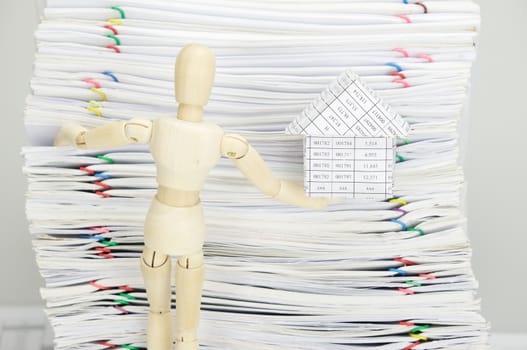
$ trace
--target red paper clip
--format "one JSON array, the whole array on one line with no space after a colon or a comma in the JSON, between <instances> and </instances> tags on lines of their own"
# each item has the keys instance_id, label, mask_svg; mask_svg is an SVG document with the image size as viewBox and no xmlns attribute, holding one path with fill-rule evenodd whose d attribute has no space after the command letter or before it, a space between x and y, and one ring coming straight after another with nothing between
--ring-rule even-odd
<instances>
[{"instance_id":1,"label":"red paper clip","mask_svg":"<svg viewBox=\"0 0 527 350\"><path fill-rule=\"evenodd\" d=\"M103 26L103 27L112 31L114 35L118 35L119 34L115 27L114 27L111 25L107 24Z\"/></svg>"},{"instance_id":2,"label":"red paper clip","mask_svg":"<svg viewBox=\"0 0 527 350\"><path fill-rule=\"evenodd\" d=\"M406 23L412 23L411 19L408 16L404 15L400 15L396 16L406 21Z\"/></svg>"},{"instance_id":3,"label":"red paper clip","mask_svg":"<svg viewBox=\"0 0 527 350\"><path fill-rule=\"evenodd\" d=\"M422 343L418 341L416 342L415 342L404 348L403 350L410 350L419 345L420 344Z\"/></svg>"},{"instance_id":4,"label":"red paper clip","mask_svg":"<svg viewBox=\"0 0 527 350\"><path fill-rule=\"evenodd\" d=\"M105 346L109 348L114 348L118 345L110 343L106 341L101 341L97 343L100 345Z\"/></svg>"},{"instance_id":5,"label":"red paper clip","mask_svg":"<svg viewBox=\"0 0 527 350\"><path fill-rule=\"evenodd\" d=\"M114 308L120 311L124 314L129 314L129 311L122 307L117 305L115 305Z\"/></svg>"},{"instance_id":6,"label":"red paper clip","mask_svg":"<svg viewBox=\"0 0 527 350\"><path fill-rule=\"evenodd\" d=\"M99 290L107 290L112 288L110 287L108 287L98 284L94 281L90 281L89 284Z\"/></svg>"},{"instance_id":7,"label":"red paper clip","mask_svg":"<svg viewBox=\"0 0 527 350\"><path fill-rule=\"evenodd\" d=\"M106 253L111 253L111 249L103 247L96 247L95 250Z\"/></svg>"},{"instance_id":8,"label":"red paper clip","mask_svg":"<svg viewBox=\"0 0 527 350\"><path fill-rule=\"evenodd\" d=\"M95 193L100 196L104 198L109 198L110 196L110 195L104 192L100 191L96 191Z\"/></svg>"},{"instance_id":9,"label":"red paper clip","mask_svg":"<svg viewBox=\"0 0 527 350\"><path fill-rule=\"evenodd\" d=\"M91 175L94 175L95 173L96 172L88 168L84 167L80 167L79 170L83 171Z\"/></svg>"},{"instance_id":10,"label":"red paper clip","mask_svg":"<svg viewBox=\"0 0 527 350\"><path fill-rule=\"evenodd\" d=\"M412 295L416 293L412 290L405 288L398 288L399 291L407 295Z\"/></svg>"},{"instance_id":11,"label":"red paper clip","mask_svg":"<svg viewBox=\"0 0 527 350\"><path fill-rule=\"evenodd\" d=\"M410 87L410 85L406 80L398 79L396 80L395 80L392 82L402 84L404 88L406 88Z\"/></svg>"},{"instance_id":12,"label":"red paper clip","mask_svg":"<svg viewBox=\"0 0 527 350\"><path fill-rule=\"evenodd\" d=\"M402 263L406 265L416 265L416 263L412 261L402 258L394 258L394 262L395 261Z\"/></svg>"},{"instance_id":13,"label":"red paper clip","mask_svg":"<svg viewBox=\"0 0 527 350\"><path fill-rule=\"evenodd\" d=\"M121 53L120 49L115 45L107 45L106 48L112 49L117 53Z\"/></svg>"},{"instance_id":14,"label":"red paper clip","mask_svg":"<svg viewBox=\"0 0 527 350\"><path fill-rule=\"evenodd\" d=\"M90 227L92 228L88 228L91 230L102 233L110 233L110 230L108 228L102 227Z\"/></svg>"},{"instance_id":15,"label":"red paper clip","mask_svg":"<svg viewBox=\"0 0 527 350\"><path fill-rule=\"evenodd\" d=\"M407 58L408 56L409 58L409 54L408 51L402 48L396 48L391 51L397 52L403 54L403 56Z\"/></svg>"},{"instance_id":16,"label":"red paper clip","mask_svg":"<svg viewBox=\"0 0 527 350\"><path fill-rule=\"evenodd\" d=\"M431 63L433 62L433 60L431 56L425 54L421 54L416 57L426 60Z\"/></svg>"},{"instance_id":17,"label":"red paper clip","mask_svg":"<svg viewBox=\"0 0 527 350\"><path fill-rule=\"evenodd\" d=\"M390 75L392 76L396 76L401 78L402 79L406 79L406 77L404 73L398 72L391 72Z\"/></svg>"},{"instance_id":18,"label":"red paper clip","mask_svg":"<svg viewBox=\"0 0 527 350\"><path fill-rule=\"evenodd\" d=\"M94 181L94 184L103 188L106 190L111 189L111 186L108 185L102 182L98 181Z\"/></svg>"},{"instance_id":19,"label":"red paper clip","mask_svg":"<svg viewBox=\"0 0 527 350\"><path fill-rule=\"evenodd\" d=\"M419 277L423 277L424 278L433 280L436 279L436 278L437 277L432 274L427 274L421 273L423 274L419 274Z\"/></svg>"},{"instance_id":20,"label":"red paper clip","mask_svg":"<svg viewBox=\"0 0 527 350\"><path fill-rule=\"evenodd\" d=\"M90 78L86 78L88 79L84 79L83 82L85 82L89 84L94 85L92 86L98 89L101 88L101 84L96 81Z\"/></svg>"},{"instance_id":21,"label":"red paper clip","mask_svg":"<svg viewBox=\"0 0 527 350\"><path fill-rule=\"evenodd\" d=\"M118 289L123 290L127 292L133 292L134 290L134 289L128 286L121 286L119 287L118 288Z\"/></svg>"}]
</instances>

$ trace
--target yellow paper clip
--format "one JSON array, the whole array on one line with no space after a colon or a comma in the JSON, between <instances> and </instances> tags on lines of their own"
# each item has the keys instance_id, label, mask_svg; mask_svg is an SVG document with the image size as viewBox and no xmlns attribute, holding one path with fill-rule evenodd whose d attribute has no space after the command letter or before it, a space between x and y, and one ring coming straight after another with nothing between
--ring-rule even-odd
<instances>
[{"instance_id":1,"label":"yellow paper clip","mask_svg":"<svg viewBox=\"0 0 527 350\"><path fill-rule=\"evenodd\" d=\"M97 108L92 106L87 106L86 109L96 114L98 116L96 117L101 117L102 115L101 111Z\"/></svg>"},{"instance_id":2,"label":"yellow paper clip","mask_svg":"<svg viewBox=\"0 0 527 350\"><path fill-rule=\"evenodd\" d=\"M105 93L101 90L97 88L93 87L91 88L90 89L90 90L100 95L103 101L107 101L107 97Z\"/></svg>"},{"instance_id":3,"label":"yellow paper clip","mask_svg":"<svg viewBox=\"0 0 527 350\"><path fill-rule=\"evenodd\" d=\"M107 22L115 24L120 26L124 24L123 23L120 19L109 19Z\"/></svg>"},{"instance_id":4,"label":"yellow paper clip","mask_svg":"<svg viewBox=\"0 0 527 350\"><path fill-rule=\"evenodd\" d=\"M402 205L406 205L409 203L406 200L398 198L394 199L390 199L389 202L392 203L401 203Z\"/></svg>"},{"instance_id":5,"label":"yellow paper clip","mask_svg":"<svg viewBox=\"0 0 527 350\"><path fill-rule=\"evenodd\" d=\"M417 334L409 333L410 336L414 338L424 342L428 341L428 338L426 336L419 334Z\"/></svg>"}]
</instances>

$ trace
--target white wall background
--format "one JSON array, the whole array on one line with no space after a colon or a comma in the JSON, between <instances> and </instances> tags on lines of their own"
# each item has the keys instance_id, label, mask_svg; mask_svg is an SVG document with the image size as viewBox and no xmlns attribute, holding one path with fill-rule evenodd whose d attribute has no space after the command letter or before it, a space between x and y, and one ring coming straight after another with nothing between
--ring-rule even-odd
<instances>
[{"instance_id":1,"label":"white wall background","mask_svg":"<svg viewBox=\"0 0 527 350\"><path fill-rule=\"evenodd\" d=\"M527 230L523 203L527 198L527 105L527 59L527 0L477 0L482 8L483 25L479 41L479 56L473 71L468 153L465 165L468 185L468 208L469 230L473 245L475 273L480 282L480 295L483 300L483 314L490 321L495 332L521 332L527 334L526 260ZM34 54L34 43L32 35L37 23L36 1L22 0L0 0L0 105L3 125L0 129L1 188L0 219L0 307L23 305L41 305L38 289L42 281L37 271L24 212L24 195L26 184L21 169L20 147L25 143L23 124L24 100L29 91L29 82Z\"/></svg>"},{"instance_id":2,"label":"white wall background","mask_svg":"<svg viewBox=\"0 0 527 350\"><path fill-rule=\"evenodd\" d=\"M468 207L469 233L472 241L474 270L480 282L480 295L483 300L483 313L492 324L494 332L527 332L527 284L526 279L527 257L527 211L523 204L527 197L527 110L526 106L527 58L527 0L479 0L482 12L482 28L478 46L479 56L473 69L471 107L468 150L465 168L468 185Z\"/></svg>"}]
</instances>

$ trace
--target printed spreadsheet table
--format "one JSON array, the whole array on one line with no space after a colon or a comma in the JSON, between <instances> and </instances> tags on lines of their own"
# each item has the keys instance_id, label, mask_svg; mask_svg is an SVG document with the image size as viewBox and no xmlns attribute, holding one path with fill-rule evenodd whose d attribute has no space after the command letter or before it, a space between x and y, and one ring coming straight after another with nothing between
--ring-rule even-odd
<instances>
[{"instance_id":1,"label":"printed spreadsheet table","mask_svg":"<svg viewBox=\"0 0 527 350\"><path fill-rule=\"evenodd\" d=\"M393 110L379 99L372 90L363 85L355 74L346 71L303 111L301 116L292 122L288 128L288 133L297 134L327 136L384 137L405 136L408 131L408 124Z\"/></svg>"},{"instance_id":2,"label":"printed spreadsheet table","mask_svg":"<svg viewBox=\"0 0 527 350\"><path fill-rule=\"evenodd\" d=\"M304 161L305 171L305 191L308 196L321 197L325 196L383 200L392 196L393 167L395 154L395 139L384 137L342 137L306 136L304 140L305 157Z\"/></svg>"}]
</instances>

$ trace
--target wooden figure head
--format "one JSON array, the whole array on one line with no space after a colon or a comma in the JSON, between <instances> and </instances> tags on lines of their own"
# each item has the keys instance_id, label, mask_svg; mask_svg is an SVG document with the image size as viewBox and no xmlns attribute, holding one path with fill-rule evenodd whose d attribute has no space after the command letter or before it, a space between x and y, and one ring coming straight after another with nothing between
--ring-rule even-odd
<instances>
[{"instance_id":1,"label":"wooden figure head","mask_svg":"<svg viewBox=\"0 0 527 350\"><path fill-rule=\"evenodd\" d=\"M203 106L207 104L208 102L215 75L215 58L214 54L207 46L196 44L190 44L181 49L177 57L175 68L175 91L176 99L179 103L178 118L184 120L197 122L201 121Z\"/></svg>"}]
</instances>

